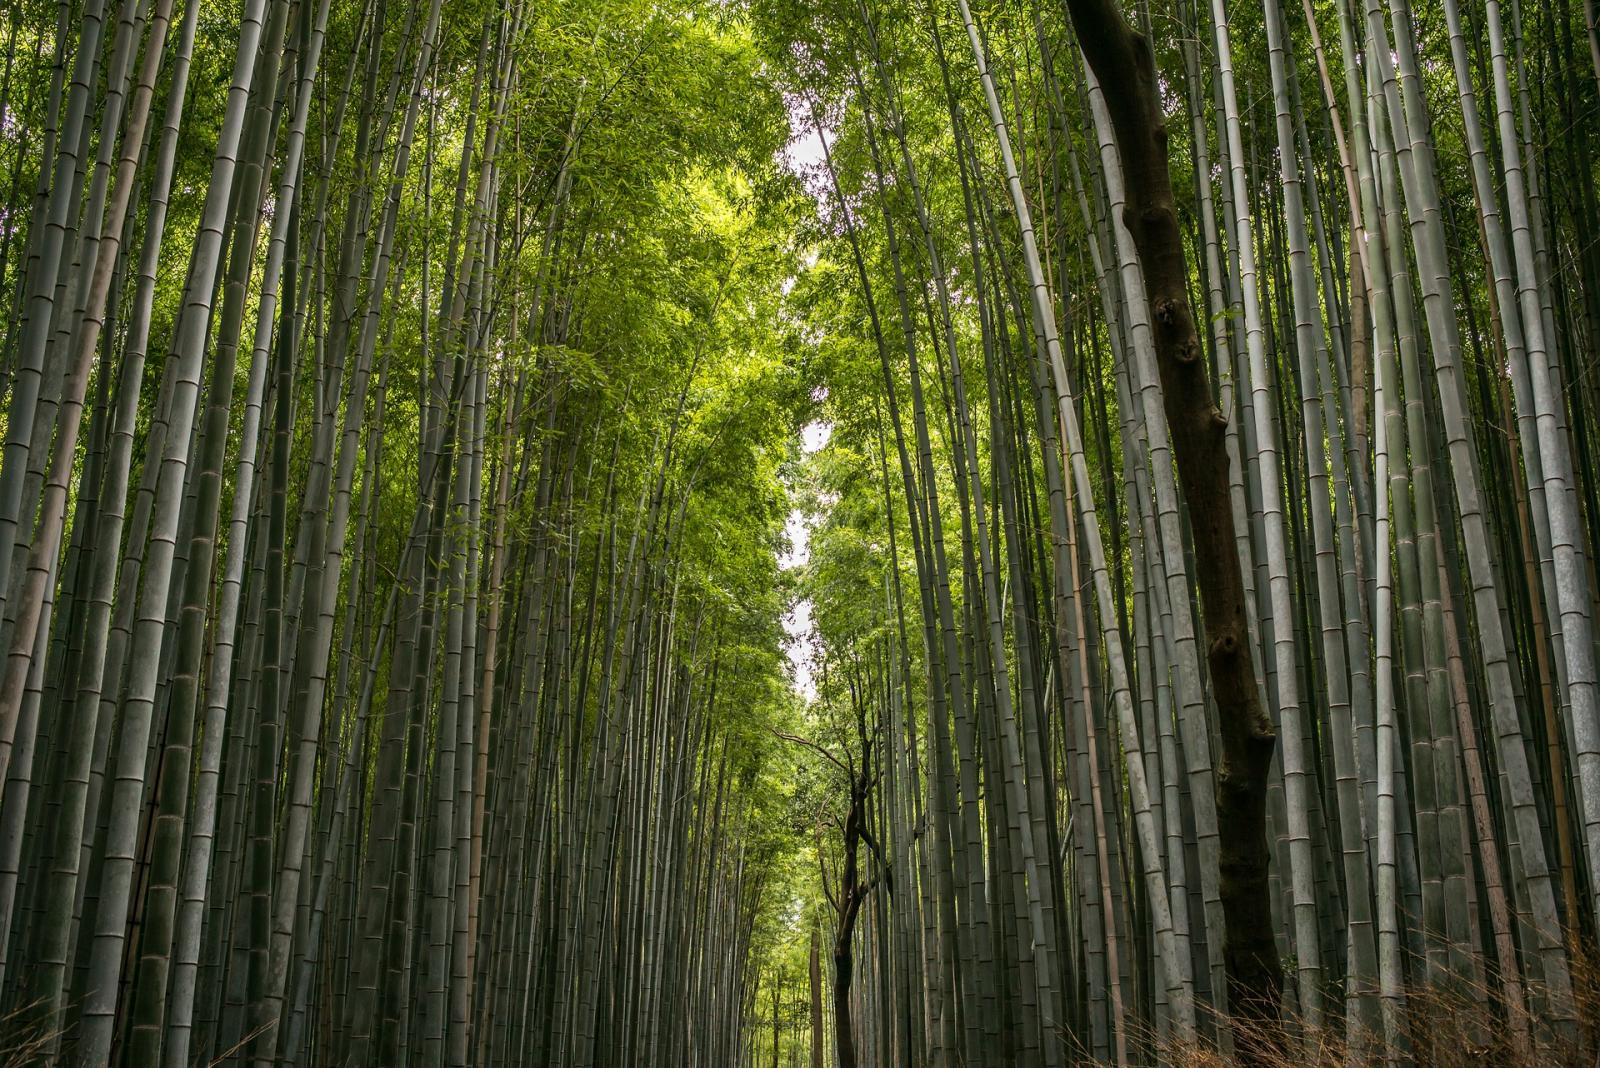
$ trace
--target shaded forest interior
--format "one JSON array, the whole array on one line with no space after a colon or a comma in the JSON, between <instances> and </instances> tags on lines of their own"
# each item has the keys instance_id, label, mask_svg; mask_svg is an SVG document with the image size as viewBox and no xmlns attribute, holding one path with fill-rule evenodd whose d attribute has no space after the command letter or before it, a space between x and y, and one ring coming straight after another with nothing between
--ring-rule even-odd
<instances>
[{"instance_id":1,"label":"shaded forest interior","mask_svg":"<svg viewBox=\"0 0 1600 1068\"><path fill-rule=\"evenodd\" d=\"M1066 1068L1070 1065L1593 1065L1600 1048L1600 56L1595 0L112 0L10 0L0 24L0 1065L688 1068Z\"/></svg>"}]
</instances>

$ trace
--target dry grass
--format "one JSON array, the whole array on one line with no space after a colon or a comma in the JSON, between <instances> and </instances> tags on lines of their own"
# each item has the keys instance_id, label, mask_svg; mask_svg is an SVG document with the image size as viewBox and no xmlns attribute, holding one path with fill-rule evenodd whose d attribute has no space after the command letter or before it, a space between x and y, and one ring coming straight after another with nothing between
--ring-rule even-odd
<instances>
[{"instance_id":1,"label":"dry grass","mask_svg":"<svg viewBox=\"0 0 1600 1068\"><path fill-rule=\"evenodd\" d=\"M0 1068L21 1068L26 1065L51 1064L50 1053L54 1041L63 1032L46 1026L37 1019L40 1014L40 1002L30 1002L12 1010L0 1018Z\"/></svg>"},{"instance_id":2,"label":"dry grass","mask_svg":"<svg viewBox=\"0 0 1600 1068\"><path fill-rule=\"evenodd\" d=\"M1600 971L1583 957L1573 961L1573 1006L1577 1026L1559 1030L1551 1024L1549 992L1539 989L1527 990L1528 1006L1512 1012L1506 1009L1497 977L1479 986L1468 982L1408 989L1401 1021L1400 1049L1394 1063L1438 1068L1594 1068L1600 1048ZM1386 1064L1381 1032L1351 1041L1342 1022L1312 1033L1292 1020L1282 1035L1233 1019L1236 1048L1258 1051L1252 1062L1264 1068L1368 1068ZM1221 1068L1241 1062L1237 1056L1223 1056L1213 1049L1146 1043L1146 1048L1163 1048L1162 1061L1185 1068Z\"/></svg>"}]
</instances>

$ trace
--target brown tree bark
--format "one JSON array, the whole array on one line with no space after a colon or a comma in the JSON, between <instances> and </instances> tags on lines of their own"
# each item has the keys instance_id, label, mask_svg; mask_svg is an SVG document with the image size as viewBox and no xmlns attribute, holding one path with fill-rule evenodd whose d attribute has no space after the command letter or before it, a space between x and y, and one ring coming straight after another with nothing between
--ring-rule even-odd
<instances>
[{"instance_id":1,"label":"brown tree bark","mask_svg":"<svg viewBox=\"0 0 1600 1068\"><path fill-rule=\"evenodd\" d=\"M1103 87L1126 184L1125 220L1138 252L1150 310L1163 395L1181 486L1192 527L1212 695L1218 708L1223 750L1217 781L1217 810L1221 828L1220 889L1227 930L1225 951L1231 1012L1245 1021L1239 1053L1249 1061L1251 1048L1275 1042L1282 975L1274 940L1268 884L1268 847L1265 823L1267 777L1277 737L1261 701L1246 630L1245 597L1229 500L1229 461L1225 446L1226 420L1213 398L1187 289L1187 264L1175 210L1169 169L1166 121L1162 111L1150 41L1129 26L1113 0L1066 0L1082 52Z\"/></svg>"},{"instance_id":2,"label":"brown tree bark","mask_svg":"<svg viewBox=\"0 0 1600 1068\"><path fill-rule=\"evenodd\" d=\"M860 880L858 854L863 839L877 852L875 844L866 828L865 817L868 794L875 779L869 779L864 771L858 775L851 770L850 805L844 827L844 866L836 899L837 925L832 951L835 978L834 1001L836 1051L838 1068L856 1068L857 1063L849 998L853 977L853 935L861 907L879 881L881 873L866 881Z\"/></svg>"},{"instance_id":3,"label":"brown tree bark","mask_svg":"<svg viewBox=\"0 0 1600 1068\"><path fill-rule=\"evenodd\" d=\"M834 975L833 1008L837 1068L856 1068L857 1061L849 999L853 978L853 937L860 911L880 883L889 884L888 862L868 823L869 800L882 775L873 769L873 746L868 739L862 708L857 707L857 724L862 756L860 767L845 761L808 739L777 732L778 737L805 746L827 759L844 775L848 786L849 805L841 828L842 858L836 892L829 884L825 864L822 870L822 887L836 916L831 951ZM813 1038L812 1065L820 1064L821 1034L821 985L817 936L814 928L811 958L812 1016ZM869 852L869 877L862 878L860 852L864 844Z\"/></svg>"},{"instance_id":4,"label":"brown tree bark","mask_svg":"<svg viewBox=\"0 0 1600 1068\"><path fill-rule=\"evenodd\" d=\"M814 921L811 933L809 966L811 1023L811 1068L824 1068L824 1033L819 932Z\"/></svg>"},{"instance_id":5,"label":"brown tree bark","mask_svg":"<svg viewBox=\"0 0 1600 1068\"><path fill-rule=\"evenodd\" d=\"M857 1062L853 1038L853 1028L848 1000L853 974L852 952L847 938L835 939L833 955L835 971L835 986L834 999L836 1047L838 1068L856 1068Z\"/></svg>"}]
</instances>

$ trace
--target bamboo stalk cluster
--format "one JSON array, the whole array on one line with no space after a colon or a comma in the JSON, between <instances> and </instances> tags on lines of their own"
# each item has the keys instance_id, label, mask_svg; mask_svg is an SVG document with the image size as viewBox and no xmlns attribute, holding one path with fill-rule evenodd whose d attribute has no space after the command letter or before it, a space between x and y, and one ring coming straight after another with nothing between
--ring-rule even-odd
<instances>
[{"instance_id":1,"label":"bamboo stalk cluster","mask_svg":"<svg viewBox=\"0 0 1600 1068\"><path fill-rule=\"evenodd\" d=\"M771 789L753 727L784 706L774 545L791 420L771 312L790 255L780 227L740 218L754 194L739 152L769 158L778 99L727 35L628 6L336 1L88 0L7 8L0 150L9 183L1 242L5 448L0 467L0 780L0 1064L730 1064L741 1040L743 975L775 841L758 820Z\"/></svg>"},{"instance_id":2,"label":"bamboo stalk cluster","mask_svg":"<svg viewBox=\"0 0 1600 1068\"><path fill-rule=\"evenodd\" d=\"M1592 963L1600 914L1596 767L1597 326L1595 163L1600 46L1588 5L1345 3L1050 5L844 1L822 5L756 4L758 28L822 154L813 186L820 239L838 265L796 293L816 332L842 351L825 409L834 436L809 476L838 501L816 536L808 586L819 605L817 730L880 776L868 823L882 857L823 827L821 880L830 890L852 853L892 874L849 934L852 1014L831 1029L778 1007L821 997L803 965L806 930L761 974L773 1007L756 1009L756 1065L850 1042L859 1064L1052 1064L1232 1058L1258 1063L1582 1063L1595 1042ZM1262 721L1222 675L1240 633ZM1237 565L1243 588L1238 632L1217 572ZM1170 190L1152 200L1152 153Z\"/></svg>"},{"instance_id":3,"label":"bamboo stalk cluster","mask_svg":"<svg viewBox=\"0 0 1600 1068\"><path fill-rule=\"evenodd\" d=\"M699 1065L1047 1065L1105 1062L1589 1063L1596 1045L1600 872L1599 206L1600 41L1590 0L1154 4L760 0L706 5L620 1L30 0L7 8L0 87L0 397L0 1064ZM784 677L784 611L813 611L814 700ZM779 568L790 509L816 511L809 563ZM807 174L779 163L791 134L817 146ZM812 457L794 439L810 419L833 431Z\"/></svg>"}]
</instances>

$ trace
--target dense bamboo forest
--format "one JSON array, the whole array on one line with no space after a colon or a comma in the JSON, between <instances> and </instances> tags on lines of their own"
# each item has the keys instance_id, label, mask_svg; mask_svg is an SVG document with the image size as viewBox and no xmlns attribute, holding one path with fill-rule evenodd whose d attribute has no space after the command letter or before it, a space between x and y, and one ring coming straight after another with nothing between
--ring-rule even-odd
<instances>
[{"instance_id":1,"label":"dense bamboo forest","mask_svg":"<svg viewBox=\"0 0 1600 1068\"><path fill-rule=\"evenodd\" d=\"M1122 1065L1594 1065L1600 1044L1600 42L1594 0L418 0L8 0L0 20L0 1065L805 1068Z\"/></svg>"}]
</instances>

